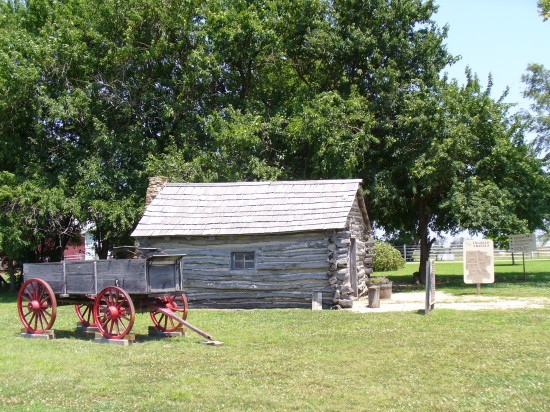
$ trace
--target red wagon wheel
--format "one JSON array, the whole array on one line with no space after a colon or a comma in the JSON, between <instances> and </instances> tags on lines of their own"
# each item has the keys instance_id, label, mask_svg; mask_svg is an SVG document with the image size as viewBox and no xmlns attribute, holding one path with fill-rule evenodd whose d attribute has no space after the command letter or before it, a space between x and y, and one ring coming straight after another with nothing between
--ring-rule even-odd
<instances>
[{"instance_id":1,"label":"red wagon wheel","mask_svg":"<svg viewBox=\"0 0 550 412\"><path fill-rule=\"evenodd\" d=\"M40 279L28 279L22 286L18 295L17 304L19 316L26 330L32 334L41 334L52 327L56 318L57 306L54 292L48 283Z\"/></svg>"},{"instance_id":2,"label":"red wagon wheel","mask_svg":"<svg viewBox=\"0 0 550 412\"><path fill-rule=\"evenodd\" d=\"M95 327L96 325L94 321L93 312L94 303L92 301L91 303L79 304L75 305L75 310L78 317L84 327Z\"/></svg>"},{"instance_id":3,"label":"red wagon wheel","mask_svg":"<svg viewBox=\"0 0 550 412\"><path fill-rule=\"evenodd\" d=\"M111 339L120 339L130 332L135 319L135 312L133 303L129 295L122 289L118 287L112 286L102 290L96 298L93 309L94 322L104 337Z\"/></svg>"},{"instance_id":4,"label":"red wagon wheel","mask_svg":"<svg viewBox=\"0 0 550 412\"><path fill-rule=\"evenodd\" d=\"M181 305L178 305L177 299L179 295L166 295L160 298L162 304L163 304L169 309L176 313L185 320L187 318L188 308L188 304L187 299L184 294L180 295ZM172 332L177 330L182 324L178 322L158 311L152 311L150 314L152 320L157 329L164 332Z\"/></svg>"}]
</instances>

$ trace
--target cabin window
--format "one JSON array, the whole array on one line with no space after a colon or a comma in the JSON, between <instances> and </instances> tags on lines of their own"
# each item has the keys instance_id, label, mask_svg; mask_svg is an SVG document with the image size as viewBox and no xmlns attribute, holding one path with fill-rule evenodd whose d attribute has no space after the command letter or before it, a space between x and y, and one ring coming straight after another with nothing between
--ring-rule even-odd
<instances>
[{"instance_id":1,"label":"cabin window","mask_svg":"<svg viewBox=\"0 0 550 412\"><path fill-rule=\"evenodd\" d=\"M231 269L255 269L255 252L232 252L231 257Z\"/></svg>"}]
</instances>

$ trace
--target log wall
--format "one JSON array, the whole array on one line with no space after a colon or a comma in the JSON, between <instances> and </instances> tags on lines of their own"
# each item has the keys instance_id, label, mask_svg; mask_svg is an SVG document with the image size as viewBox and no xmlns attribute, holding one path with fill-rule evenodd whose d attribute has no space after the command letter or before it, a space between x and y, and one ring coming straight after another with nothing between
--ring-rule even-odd
<instances>
[{"instance_id":1,"label":"log wall","mask_svg":"<svg viewBox=\"0 0 550 412\"><path fill-rule=\"evenodd\" d=\"M142 245L156 247L167 253L182 253L186 254L183 260L183 283L186 294L191 304L196 307L229 308L258 308L311 307L312 292L319 292L323 293L323 306L328 307L332 306L334 293L328 279L330 265L328 261L330 232L311 232L300 234L288 234L253 236L180 237L162 238L151 238L147 241L142 241ZM255 252L255 269L231 269L231 252Z\"/></svg>"}]
</instances>

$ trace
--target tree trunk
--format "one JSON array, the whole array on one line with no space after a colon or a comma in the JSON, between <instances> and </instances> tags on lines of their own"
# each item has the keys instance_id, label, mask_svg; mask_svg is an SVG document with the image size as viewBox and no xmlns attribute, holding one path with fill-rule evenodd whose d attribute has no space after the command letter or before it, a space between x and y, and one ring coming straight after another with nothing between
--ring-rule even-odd
<instances>
[{"instance_id":1,"label":"tree trunk","mask_svg":"<svg viewBox=\"0 0 550 412\"><path fill-rule=\"evenodd\" d=\"M99 232L96 234L101 238L97 239L96 239L95 243L96 255L97 253L99 259L107 259L109 250L110 250L111 245L110 241L106 240L102 238Z\"/></svg>"},{"instance_id":2,"label":"tree trunk","mask_svg":"<svg viewBox=\"0 0 550 412\"><path fill-rule=\"evenodd\" d=\"M0 274L0 290L5 291L9 290L9 283L5 281L3 277Z\"/></svg>"},{"instance_id":3,"label":"tree trunk","mask_svg":"<svg viewBox=\"0 0 550 412\"><path fill-rule=\"evenodd\" d=\"M11 292L15 292L18 290L18 286L16 274L16 269L13 263L13 260L9 259L8 262L8 266L7 270L9 277L9 281L10 285L9 290Z\"/></svg>"},{"instance_id":4,"label":"tree trunk","mask_svg":"<svg viewBox=\"0 0 550 412\"><path fill-rule=\"evenodd\" d=\"M419 270L420 280L422 284L425 284L426 278L426 269L432 245L436 238L429 239L429 223L431 217L428 212L424 200L420 200L418 204L418 215L419 221L418 232L420 240L420 259Z\"/></svg>"}]
</instances>

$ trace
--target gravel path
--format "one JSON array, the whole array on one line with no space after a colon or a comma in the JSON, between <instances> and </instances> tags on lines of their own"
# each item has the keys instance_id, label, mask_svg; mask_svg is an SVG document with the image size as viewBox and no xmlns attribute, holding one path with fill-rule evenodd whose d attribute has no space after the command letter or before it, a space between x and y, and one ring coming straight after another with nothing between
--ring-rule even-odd
<instances>
[{"instance_id":1,"label":"gravel path","mask_svg":"<svg viewBox=\"0 0 550 412\"><path fill-rule=\"evenodd\" d=\"M507 309L518 309L522 308L537 309L550 308L550 298L541 297L529 298L502 297L477 295L457 296L438 291L436 290L435 309L439 308L461 310ZM351 311L365 313L369 312L412 311L423 310L425 303L425 292L403 292L401 293L392 293L391 299L384 299L380 301L380 308L368 308L368 299L364 298L355 301Z\"/></svg>"}]
</instances>

